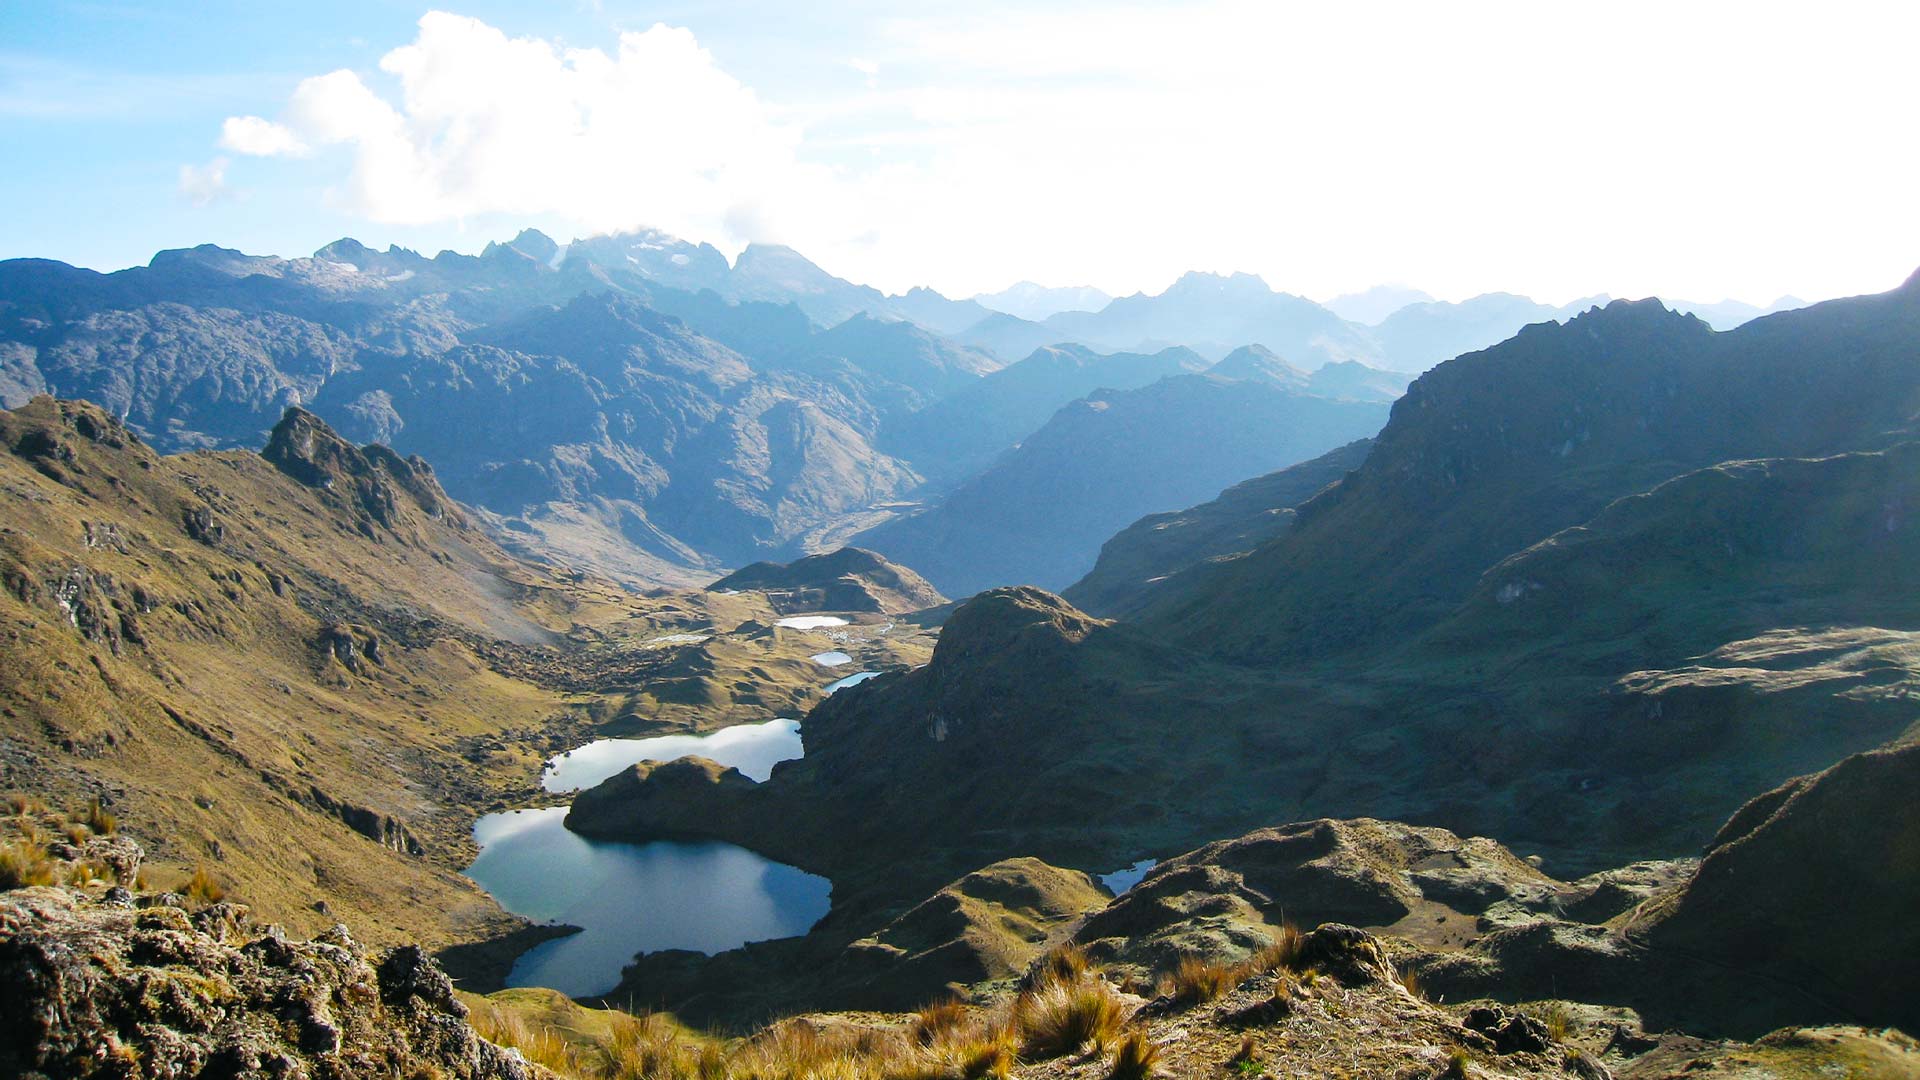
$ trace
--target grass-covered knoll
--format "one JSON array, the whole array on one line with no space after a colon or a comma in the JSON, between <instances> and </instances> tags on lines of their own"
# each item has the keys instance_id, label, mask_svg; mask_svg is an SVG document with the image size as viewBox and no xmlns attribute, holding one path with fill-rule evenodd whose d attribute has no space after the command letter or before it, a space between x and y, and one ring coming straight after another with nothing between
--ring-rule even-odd
<instances>
[{"instance_id":1,"label":"grass-covered knoll","mask_svg":"<svg viewBox=\"0 0 1920 1080\"><path fill-rule=\"evenodd\" d=\"M914 571L865 549L845 547L833 551L812 555L784 564L759 561L709 584L708 591L719 592L750 590L765 594L769 602L783 615L822 611L903 614L945 604L948 600Z\"/></svg>"}]
</instances>

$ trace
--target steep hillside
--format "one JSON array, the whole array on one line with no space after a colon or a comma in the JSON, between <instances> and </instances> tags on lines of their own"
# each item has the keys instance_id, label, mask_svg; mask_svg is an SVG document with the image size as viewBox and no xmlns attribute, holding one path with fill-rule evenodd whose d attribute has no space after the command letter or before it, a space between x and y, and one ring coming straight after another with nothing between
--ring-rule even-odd
<instances>
[{"instance_id":1,"label":"steep hillside","mask_svg":"<svg viewBox=\"0 0 1920 1080\"><path fill-rule=\"evenodd\" d=\"M1715 959L1741 971L1827 1002L1836 1016L1920 1030L1920 975L1908 961L1920 948L1920 931L1908 916L1920 900L1920 809L1912 796L1920 782L1920 746L1909 742L1901 748L1853 756L1815 775L1800 777L1751 801L1723 827L1684 886L1635 911L1625 932L1656 950Z\"/></svg>"},{"instance_id":2,"label":"steep hillside","mask_svg":"<svg viewBox=\"0 0 1920 1080\"><path fill-rule=\"evenodd\" d=\"M516 925L458 872L471 861L474 815L534 797L543 759L600 733L696 728L797 714L821 697L822 676L810 637L770 627L776 612L759 593L636 596L609 583L510 559L442 491L430 467L377 446L354 448L306 411L290 409L261 451L158 455L115 417L93 405L40 398L0 417L0 611L7 627L0 650L0 787L71 809L95 798L149 845L154 884L169 889L199 869L272 920L308 933L350 916L374 942L471 943ZM925 645L902 633L862 661L903 666L925 658Z\"/></svg>"},{"instance_id":3,"label":"steep hillside","mask_svg":"<svg viewBox=\"0 0 1920 1080\"><path fill-rule=\"evenodd\" d=\"M1538 324L1502 345L1447 362L1417 381L1399 402L1366 462L1346 481L1301 508L1300 528L1165 599L1148 618L1173 634L1251 659L1326 653L1397 638L1431 624L1465 599L1482 573L1504 557L1599 512L1608 503L1686 471L1727 460L1768 456L1809 456L1885 446L1910 425L1920 402L1920 279L1887 294L1836 301L1751 322L1725 335L1650 302L1618 302L1562 325Z\"/></svg>"},{"instance_id":4,"label":"steep hillside","mask_svg":"<svg viewBox=\"0 0 1920 1080\"><path fill-rule=\"evenodd\" d=\"M1129 391L1099 391L1058 411L1047 424L933 508L862 533L858 542L919 570L947 594L964 595L998 585L1026 583L1061 589L1091 569L1102 540L1144 513L1189 505L1237 480L1317 456L1331 447L1371 435L1385 419L1385 404L1331 400L1295 393L1264 380L1242 381L1190 374Z\"/></svg>"},{"instance_id":5,"label":"steep hillside","mask_svg":"<svg viewBox=\"0 0 1920 1080\"><path fill-rule=\"evenodd\" d=\"M1292 508L1339 480L1364 460L1373 440L1363 438L1308 461L1234 485L1211 500L1183 510L1147 515L1105 541L1093 569L1061 595L1089 613L1111 618L1132 615L1151 603L1158 588L1173 575L1215 559L1243 554L1291 529L1296 516Z\"/></svg>"},{"instance_id":6,"label":"steep hillside","mask_svg":"<svg viewBox=\"0 0 1920 1080\"><path fill-rule=\"evenodd\" d=\"M451 492L531 538L524 555L541 549L638 583L693 583L710 567L746 561L920 484L915 470L871 446L882 426L997 367L997 362L905 324L865 321L822 334L796 308L679 290L702 285L701 252L686 250L688 273L662 277L594 242L566 254L540 233L526 233L477 257L373 251L349 239L329 245L311 259L263 258L210 247L162 253L147 267L106 275L28 259L0 264L0 404L15 405L42 391L98 401L163 450L257 446L287 405L307 406L359 441L378 441L435 459Z\"/></svg>"}]
</instances>

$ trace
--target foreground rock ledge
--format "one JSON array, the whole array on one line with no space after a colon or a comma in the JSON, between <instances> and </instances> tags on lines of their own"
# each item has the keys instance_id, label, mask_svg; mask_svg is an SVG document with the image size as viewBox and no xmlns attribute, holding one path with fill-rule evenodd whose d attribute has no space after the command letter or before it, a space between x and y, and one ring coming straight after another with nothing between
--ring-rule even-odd
<instances>
[{"instance_id":1,"label":"foreground rock ledge","mask_svg":"<svg viewBox=\"0 0 1920 1080\"><path fill-rule=\"evenodd\" d=\"M178 1077L342 1080L423 1076L544 1080L553 1075L478 1037L445 974L416 946L399 947L374 958L339 925L305 943L286 940L276 926L255 927L242 906L218 903L192 914L164 903L137 909L122 891L94 901L73 890L41 887L0 895L0 1076L67 1078Z\"/></svg>"}]
</instances>

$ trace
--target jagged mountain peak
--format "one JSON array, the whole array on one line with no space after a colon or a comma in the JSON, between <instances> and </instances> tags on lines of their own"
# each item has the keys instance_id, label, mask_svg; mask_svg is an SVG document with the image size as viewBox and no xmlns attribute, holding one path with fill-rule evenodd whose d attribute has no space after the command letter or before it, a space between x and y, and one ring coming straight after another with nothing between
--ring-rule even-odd
<instances>
[{"instance_id":1,"label":"jagged mountain peak","mask_svg":"<svg viewBox=\"0 0 1920 1080\"><path fill-rule=\"evenodd\" d=\"M358 448L340 436L318 416L298 406L291 406L272 430L261 456L283 473L306 486L343 494L352 493L365 513L380 524L397 532L403 527L403 500L432 519L447 515L453 506L425 461L417 457L404 458L378 443Z\"/></svg>"}]
</instances>

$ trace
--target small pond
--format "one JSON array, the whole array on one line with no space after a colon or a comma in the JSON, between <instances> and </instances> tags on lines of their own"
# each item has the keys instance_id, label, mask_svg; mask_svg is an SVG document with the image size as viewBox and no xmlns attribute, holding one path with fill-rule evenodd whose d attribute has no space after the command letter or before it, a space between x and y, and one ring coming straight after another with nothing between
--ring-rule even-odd
<instances>
[{"instance_id":1,"label":"small pond","mask_svg":"<svg viewBox=\"0 0 1920 1080\"><path fill-rule=\"evenodd\" d=\"M641 738L615 738L598 740L548 760L541 780L547 792L572 792L591 787L640 761L669 761L690 755L705 757L740 769L748 777L760 782L768 778L775 763L803 755L798 720L778 719L764 723L739 725L704 735L670 735Z\"/></svg>"},{"instance_id":2,"label":"small pond","mask_svg":"<svg viewBox=\"0 0 1920 1080\"><path fill-rule=\"evenodd\" d=\"M782 618L776 621L778 626L795 629L819 629L849 625L849 620L840 616L824 615L807 615Z\"/></svg>"},{"instance_id":3,"label":"small pond","mask_svg":"<svg viewBox=\"0 0 1920 1080\"><path fill-rule=\"evenodd\" d=\"M509 986L543 986L577 997L608 992L618 984L621 970L636 954L669 949L720 952L750 942L803 934L828 911L830 882L732 844L664 842L634 844L589 840L564 829L565 806L487 815L474 828L482 853L466 873L511 912L539 921L582 926L582 932L542 943L518 957L507 980Z\"/></svg>"},{"instance_id":4,"label":"small pond","mask_svg":"<svg viewBox=\"0 0 1920 1080\"><path fill-rule=\"evenodd\" d=\"M861 683L877 676L882 672L872 671L862 671L834 681L823 688L823 694L830 695L843 688Z\"/></svg>"},{"instance_id":5,"label":"small pond","mask_svg":"<svg viewBox=\"0 0 1920 1080\"><path fill-rule=\"evenodd\" d=\"M507 979L509 986L547 986L575 996L588 996L613 990L623 968L636 954L671 949L719 952L751 942L803 934L829 910L829 881L725 842L656 842L639 844L590 840L564 829L565 806L490 814L478 820L473 833L481 853L465 873L510 911L531 919L583 927L582 932L546 942L520 955ZM568 792L593 785L636 762L700 755L737 768L752 779L765 780L776 762L802 756L798 722L784 719L724 729L709 735L600 740L550 760L542 782L549 791Z\"/></svg>"}]
</instances>

